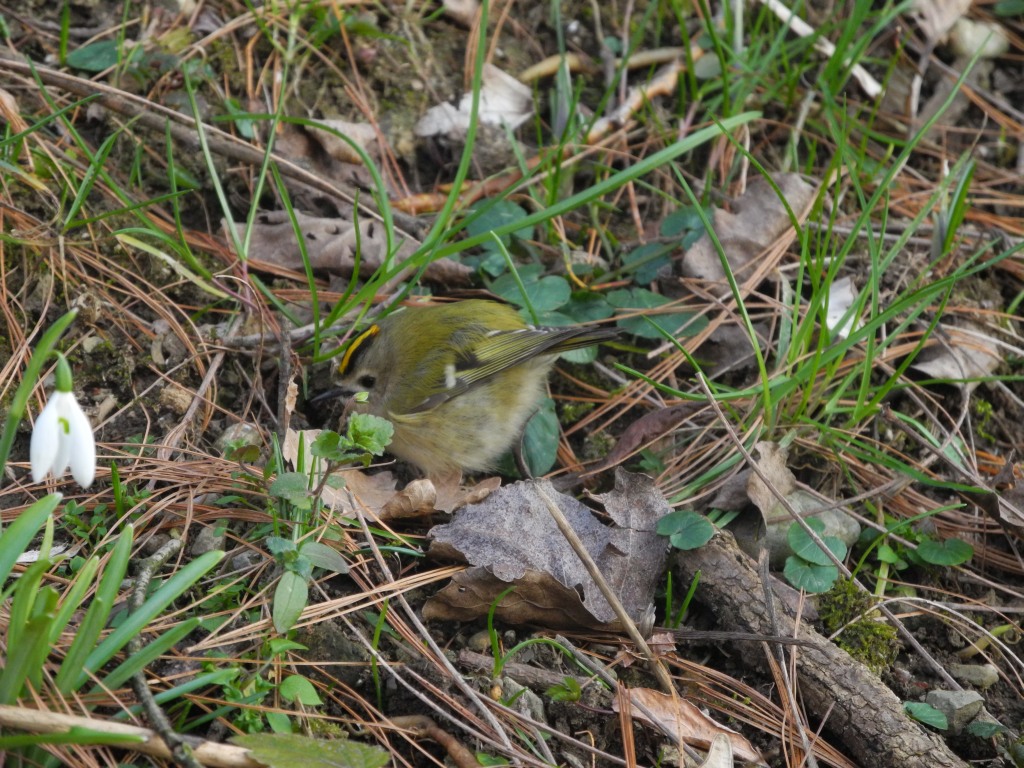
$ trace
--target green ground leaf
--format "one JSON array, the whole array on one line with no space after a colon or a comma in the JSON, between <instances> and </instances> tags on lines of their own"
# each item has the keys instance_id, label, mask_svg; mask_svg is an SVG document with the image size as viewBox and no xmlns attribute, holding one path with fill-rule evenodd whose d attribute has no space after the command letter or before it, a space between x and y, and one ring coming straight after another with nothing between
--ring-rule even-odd
<instances>
[{"instance_id":1,"label":"green ground leaf","mask_svg":"<svg viewBox=\"0 0 1024 768\"><path fill-rule=\"evenodd\" d=\"M944 730L948 729L948 720L946 715L931 705L923 702L904 702L904 711L912 718L921 723L940 730Z\"/></svg>"},{"instance_id":2,"label":"green ground leaf","mask_svg":"<svg viewBox=\"0 0 1024 768\"><path fill-rule=\"evenodd\" d=\"M634 282L641 284L647 284L657 280L659 270L670 265L670 256L677 246L673 243L664 243L656 242L643 244L623 255L622 260L625 271L632 273Z\"/></svg>"},{"instance_id":3,"label":"green ground leaf","mask_svg":"<svg viewBox=\"0 0 1024 768\"><path fill-rule=\"evenodd\" d=\"M311 493L308 487L309 479L304 473L296 472L287 472L279 475L271 484L268 492L271 496L281 499L298 509L310 509L312 505Z\"/></svg>"},{"instance_id":4,"label":"green ground leaf","mask_svg":"<svg viewBox=\"0 0 1024 768\"><path fill-rule=\"evenodd\" d=\"M393 438L394 428L391 422L384 418L369 414L354 413L349 416L347 435L354 445L374 455L378 456L382 454Z\"/></svg>"},{"instance_id":5,"label":"green ground leaf","mask_svg":"<svg viewBox=\"0 0 1024 768\"><path fill-rule=\"evenodd\" d=\"M268 734L264 733L233 737L233 742L249 750L252 758L272 768L382 768L390 762L390 754L379 747L345 739L326 740L314 739L298 734Z\"/></svg>"},{"instance_id":6,"label":"green ground leaf","mask_svg":"<svg viewBox=\"0 0 1024 768\"><path fill-rule=\"evenodd\" d=\"M564 277L553 275L540 277L534 271L523 268L518 272L522 287L510 272L496 279L490 288L493 292L510 302L521 307L531 307L538 315L558 310L570 301L571 291L568 283Z\"/></svg>"},{"instance_id":7,"label":"green ground leaf","mask_svg":"<svg viewBox=\"0 0 1024 768\"><path fill-rule=\"evenodd\" d=\"M608 294L607 299L610 305L621 310L630 310L636 314L631 317L623 317L618 322L619 327L640 338L663 339L663 332L673 337L678 335L687 336L694 335L707 326L707 319L688 312L674 312L659 314L643 311L657 309L670 304L671 300L642 288L614 290Z\"/></svg>"},{"instance_id":8,"label":"green ground leaf","mask_svg":"<svg viewBox=\"0 0 1024 768\"><path fill-rule=\"evenodd\" d=\"M527 214L525 210L517 204L508 200L487 201L473 209L480 209L480 214L467 223L466 228L467 233L471 236L488 234L496 230L501 231L510 226L515 226L516 222L526 218ZM512 236L521 240L528 240L532 238L534 230L533 226L528 225L513 231L509 234L500 235L501 242L507 247L511 244ZM493 240L490 245L483 243L483 248L490 251L497 247Z\"/></svg>"},{"instance_id":9,"label":"green ground leaf","mask_svg":"<svg viewBox=\"0 0 1024 768\"><path fill-rule=\"evenodd\" d=\"M1002 733L1008 733L1009 729L1001 723L976 719L969 724L966 730L973 735L983 739L987 739L992 738Z\"/></svg>"},{"instance_id":10,"label":"green ground leaf","mask_svg":"<svg viewBox=\"0 0 1024 768\"><path fill-rule=\"evenodd\" d=\"M831 565L833 561L828 556L808 534L804 528L795 521L789 528L787 537L790 546L795 555L811 564L822 566ZM847 548L844 542L835 536L820 536L825 527L817 518L810 518L805 522L818 533L823 542L838 560L844 560L847 554Z\"/></svg>"},{"instance_id":11,"label":"green ground leaf","mask_svg":"<svg viewBox=\"0 0 1024 768\"><path fill-rule=\"evenodd\" d=\"M292 571L284 570L275 591L273 603L273 620L276 631L283 634L292 628L308 603L308 587L305 579Z\"/></svg>"},{"instance_id":12,"label":"green ground leaf","mask_svg":"<svg viewBox=\"0 0 1024 768\"><path fill-rule=\"evenodd\" d=\"M571 294L570 301L560 310L575 323L595 322L609 318L614 314L614 309L608 302L606 297L601 294L589 291L576 291Z\"/></svg>"},{"instance_id":13,"label":"green ground leaf","mask_svg":"<svg viewBox=\"0 0 1024 768\"><path fill-rule=\"evenodd\" d=\"M105 39L81 47L69 53L66 58L66 62L70 67L83 71L97 73L117 65L120 57L121 42L116 39Z\"/></svg>"},{"instance_id":14,"label":"green ground leaf","mask_svg":"<svg viewBox=\"0 0 1024 768\"><path fill-rule=\"evenodd\" d=\"M534 476L541 476L552 468L556 462L560 427L553 401L547 398L541 407L527 423L522 441L523 453L527 465Z\"/></svg>"},{"instance_id":15,"label":"green ground leaf","mask_svg":"<svg viewBox=\"0 0 1024 768\"><path fill-rule=\"evenodd\" d=\"M714 534L715 527L704 515L688 510L678 510L662 517L658 521L656 530L658 534L668 536L673 547L682 550L695 549L707 543Z\"/></svg>"},{"instance_id":16,"label":"green ground leaf","mask_svg":"<svg viewBox=\"0 0 1024 768\"><path fill-rule=\"evenodd\" d=\"M337 573L348 573L349 565L338 551L327 545L313 541L307 541L300 546L300 552L309 559L313 566Z\"/></svg>"},{"instance_id":17,"label":"green ground leaf","mask_svg":"<svg viewBox=\"0 0 1024 768\"><path fill-rule=\"evenodd\" d=\"M267 722L270 727L271 731L277 734L292 734L293 728L291 718L286 714L282 712L266 712L265 715Z\"/></svg>"},{"instance_id":18,"label":"green ground leaf","mask_svg":"<svg viewBox=\"0 0 1024 768\"><path fill-rule=\"evenodd\" d=\"M298 702L307 706L318 706L323 703L312 683L306 678L300 675L290 675L281 682L279 689L280 694L289 702Z\"/></svg>"},{"instance_id":19,"label":"green ground leaf","mask_svg":"<svg viewBox=\"0 0 1024 768\"><path fill-rule=\"evenodd\" d=\"M939 541L931 539L925 539L918 544L917 553L920 558L929 564L941 566L952 566L962 564L970 560L974 553L973 548L964 541L957 539L948 539Z\"/></svg>"},{"instance_id":20,"label":"green ground leaf","mask_svg":"<svg viewBox=\"0 0 1024 768\"><path fill-rule=\"evenodd\" d=\"M876 556L879 561L882 562L895 565L901 563L902 559L898 552L892 547L886 544L881 544L876 550Z\"/></svg>"},{"instance_id":21,"label":"green ground leaf","mask_svg":"<svg viewBox=\"0 0 1024 768\"><path fill-rule=\"evenodd\" d=\"M784 574L788 581L795 587L811 593L823 593L830 589L838 577L838 568L833 565L816 565L796 556L791 556L786 559Z\"/></svg>"}]
</instances>

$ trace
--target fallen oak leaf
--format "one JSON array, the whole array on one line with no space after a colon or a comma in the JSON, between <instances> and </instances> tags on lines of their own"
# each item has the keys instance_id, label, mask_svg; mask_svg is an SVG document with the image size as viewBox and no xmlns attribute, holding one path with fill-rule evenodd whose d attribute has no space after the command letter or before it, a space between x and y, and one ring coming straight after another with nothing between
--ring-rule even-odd
<instances>
[{"instance_id":1,"label":"fallen oak leaf","mask_svg":"<svg viewBox=\"0 0 1024 768\"><path fill-rule=\"evenodd\" d=\"M423 612L428 617L466 620L487 614L497 597L513 582L517 589L497 606L497 616L508 623L533 624L562 628L579 627L610 629L618 626L614 612L551 517L545 496L555 501L633 620L645 625L651 612L651 598L666 557L666 541L655 532L657 520L670 510L650 478L618 470L614 491L594 498L602 503L615 524L610 526L599 521L592 510L574 498L557 493L548 481L521 482L499 489L480 504L469 505L453 522L432 528L430 553L435 557L466 562L475 567L463 572L454 582L428 601Z\"/></svg>"},{"instance_id":2,"label":"fallen oak leaf","mask_svg":"<svg viewBox=\"0 0 1024 768\"><path fill-rule=\"evenodd\" d=\"M711 217L714 230L721 245L728 257L730 269L738 278L747 276L746 270L773 242L787 234L792 235L794 226L789 214L790 209L801 222L807 215L818 190L803 180L798 174L782 174L773 177L774 186L760 177L753 179L744 194L734 202L732 211L715 209ZM709 236L705 235L684 254L679 266L680 272L685 277L726 284L726 275L715 244ZM779 198L776 186L788 204L788 209Z\"/></svg>"},{"instance_id":3,"label":"fallen oak leaf","mask_svg":"<svg viewBox=\"0 0 1024 768\"><path fill-rule=\"evenodd\" d=\"M361 218L358 224L338 218L313 216L294 210L295 226L286 210L261 213L253 223L248 256L251 262L302 271L307 261L314 270L350 277L358 267L361 274L370 274L381 266L396 247L393 257L400 261L411 255L418 244L409 240L389 241L382 223L370 218ZM469 284L473 270L450 259L444 258L430 263L425 269L424 278L432 282L461 285ZM246 223L234 223L238 236L244 240L246 236ZM296 236L296 224L303 237L306 254L300 249Z\"/></svg>"}]
</instances>

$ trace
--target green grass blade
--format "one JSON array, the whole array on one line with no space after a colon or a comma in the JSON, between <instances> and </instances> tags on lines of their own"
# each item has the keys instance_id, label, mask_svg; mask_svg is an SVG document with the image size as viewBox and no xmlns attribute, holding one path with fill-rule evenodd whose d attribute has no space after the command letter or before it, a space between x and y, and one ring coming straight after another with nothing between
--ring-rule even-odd
<instances>
[{"instance_id":1,"label":"green grass blade","mask_svg":"<svg viewBox=\"0 0 1024 768\"><path fill-rule=\"evenodd\" d=\"M133 653L103 679L102 685L97 685L91 693L100 693L104 690L116 689L120 687L135 674L144 670L146 666L190 634L202 621L197 617L192 617L169 630L143 647L138 653Z\"/></svg>"},{"instance_id":2,"label":"green grass blade","mask_svg":"<svg viewBox=\"0 0 1024 768\"><path fill-rule=\"evenodd\" d=\"M18 559L26 550L38 531L55 509L62 498L60 494L54 493L48 495L37 501L15 519L4 533L0 533L0 584L5 583Z\"/></svg>"},{"instance_id":3,"label":"green grass blade","mask_svg":"<svg viewBox=\"0 0 1024 768\"><path fill-rule=\"evenodd\" d=\"M97 670L123 648L131 637L142 632L150 621L158 615L174 600L178 598L211 569L218 564L225 554L219 551L208 552L189 563L176 572L158 589L145 602L139 610L128 616L126 620L105 639L95 649L87 658L79 675L76 679L77 687L82 685L88 678L89 674Z\"/></svg>"}]
</instances>

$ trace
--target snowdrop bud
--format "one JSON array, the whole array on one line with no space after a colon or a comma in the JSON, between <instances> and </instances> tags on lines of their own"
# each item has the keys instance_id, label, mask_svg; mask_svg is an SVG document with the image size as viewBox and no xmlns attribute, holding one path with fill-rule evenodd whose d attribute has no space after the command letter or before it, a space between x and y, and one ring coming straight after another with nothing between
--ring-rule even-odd
<instances>
[{"instance_id":1,"label":"snowdrop bud","mask_svg":"<svg viewBox=\"0 0 1024 768\"><path fill-rule=\"evenodd\" d=\"M61 354L58 359L56 390L35 422L30 445L30 461L33 480L38 483L49 473L58 479L70 468L73 478L84 488L89 487L95 478L96 458L95 438L88 419L77 402L71 390L72 382L70 369L65 358Z\"/></svg>"}]
</instances>

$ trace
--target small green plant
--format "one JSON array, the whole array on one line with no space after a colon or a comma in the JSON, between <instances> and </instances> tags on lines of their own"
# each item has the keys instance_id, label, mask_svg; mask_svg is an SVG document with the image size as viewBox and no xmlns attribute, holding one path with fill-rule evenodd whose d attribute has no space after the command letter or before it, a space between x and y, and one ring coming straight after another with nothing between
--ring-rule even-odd
<instances>
[{"instance_id":1,"label":"small green plant","mask_svg":"<svg viewBox=\"0 0 1024 768\"><path fill-rule=\"evenodd\" d=\"M368 466L373 459L383 453L393 437L393 426L385 419L369 414L355 413L349 416L345 436L328 430L320 433L314 442L312 452L315 457L328 463L328 472L342 465L357 463Z\"/></svg>"},{"instance_id":2,"label":"small green plant","mask_svg":"<svg viewBox=\"0 0 1024 768\"><path fill-rule=\"evenodd\" d=\"M544 693L554 701L565 702L576 702L580 700L582 696L582 689L578 681L574 677L566 676L561 683L549 687Z\"/></svg>"},{"instance_id":3,"label":"small green plant","mask_svg":"<svg viewBox=\"0 0 1024 768\"><path fill-rule=\"evenodd\" d=\"M972 400L972 407L978 417L974 424L974 428L978 435L993 444L997 444L997 439L994 435L987 431L988 426L995 412L995 410L991 402L982 398L977 398Z\"/></svg>"},{"instance_id":4,"label":"small green plant","mask_svg":"<svg viewBox=\"0 0 1024 768\"><path fill-rule=\"evenodd\" d=\"M699 548L708 542L714 534L715 527L706 516L687 510L676 510L658 519L656 530L659 535L667 536L672 546L682 551Z\"/></svg>"},{"instance_id":5,"label":"small green plant","mask_svg":"<svg viewBox=\"0 0 1024 768\"><path fill-rule=\"evenodd\" d=\"M284 570L276 587L273 602L273 618L275 629L281 633L287 632L295 623L308 602L308 583L312 579L314 567L341 574L348 573L348 566L343 557L334 549L324 544L307 539L297 543L290 539L273 536L266 539L267 547Z\"/></svg>"},{"instance_id":6,"label":"small green plant","mask_svg":"<svg viewBox=\"0 0 1024 768\"><path fill-rule=\"evenodd\" d=\"M232 724L244 733L259 733L267 727L267 723L257 706L274 690L273 684L258 672L246 673L237 667L239 674L223 683L221 687L223 699L237 712L231 719ZM223 663L217 660L206 665L207 670L224 669Z\"/></svg>"},{"instance_id":7,"label":"small green plant","mask_svg":"<svg viewBox=\"0 0 1024 768\"><path fill-rule=\"evenodd\" d=\"M794 586L812 593L821 593L831 588L838 578L840 572L834 562L809 535L798 522L793 522L788 531L788 539L789 545L794 554L787 557L784 568L784 574L789 582ZM846 558L847 548L842 540L834 536L820 536L824 531L824 522L815 518L809 518L805 521L819 536L824 544L836 559L841 561Z\"/></svg>"},{"instance_id":8,"label":"small green plant","mask_svg":"<svg viewBox=\"0 0 1024 768\"><path fill-rule=\"evenodd\" d=\"M269 638L258 650L246 655L243 659L259 666L246 672L246 666L238 663L227 664L215 654L203 665L209 673L220 673L225 676L219 682L223 698L235 712L231 722L244 733L259 733L267 728L276 733L291 733L294 729L290 718L286 713L265 711L258 706L276 691L284 701L301 706L318 706L323 703L313 684L303 675L285 675L276 682L265 673L272 665L282 662L290 652L308 650L305 646L287 638Z\"/></svg>"},{"instance_id":9,"label":"small green plant","mask_svg":"<svg viewBox=\"0 0 1024 768\"><path fill-rule=\"evenodd\" d=\"M65 505L60 521L60 526L83 544L88 551L97 552L107 551L113 544L113 540L108 537L112 528L120 521L137 522L146 512L145 502L153 495L147 488L131 488L120 481L120 473L116 464L111 464L111 489L114 500L114 505L103 502L97 503L90 510L74 500L69 500Z\"/></svg>"},{"instance_id":10,"label":"small green plant","mask_svg":"<svg viewBox=\"0 0 1024 768\"><path fill-rule=\"evenodd\" d=\"M889 574L890 570L903 571L913 566L922 567L947 567L965 564L973 557L973 547L961 540L951 538L939 540L916 530L913 524L949 508L943 507L933 509L909 519L897 519L886 516L887 533L879 535L876 530L864 529L856 548L863 551L854 570L854 575L860 572L870 557L877 561L875 573L875 593L880 596L888 590L890 582ZM892 535L898 535L903 541L898 540ZM916 546L909 546L902 541Z\"/></svg>"},{"instance_id":11,"label":"small green plant","mask_svg":"<svg viewBox=\"0 0 1024 768\"><path fill-rule=\"evenodd\" d=\"M515 590L514 584L504 590L492 601L487 616L487 627L494 664L492 671L492 678L499 678L506 665L517 652L534 645L548 645L561 653L569 660L578 665L572 653L562 645L554 640L544 637L534 637L523 641L502 653L502 644L494 623L495 612L503 599Z\"/></svg>"},{"instance_id":12,"label":"small green plant","mask_svg":"<svg viewBox=\"0 0 1024 768\"><path fill-rule=\"evenodd\" d=\"M315 528L322 489L332 480L331 472L339 466L355 463L367 466L374 457L382 454L392 437L393 427L387 420L368 414L351 414L345 435L329 431L322 432L313 443L310 452L315 460L307 464L304 451L299 451L298 468L305 471L284 472L277 476L268 489L268 497L275 501L275 528L282 529L278 522L289 521L292 537L286 537L279 534L266 537L266 546L283 570L273 598L273 618L275 629L283 634L293 626L308 603L308 585L315 567L339 574L348 573L348 566L343 557L332 547L307 537Z\"/></svg>"},{"instance_id":13,"label":"small green plant","mask_svg":"<svg viewBox=\"0 0 1024 768\"><path fill-rule=\"evenodd\" d=\"M664 616L664 625L671 629L677 629L682 625L686 617L688 609L695 595L700 582L701 574L699 570L695 573L690 585L677 610L674 607L673 575L671 569L667 574L666 580Z\"/></svg>"}]
</instances>

